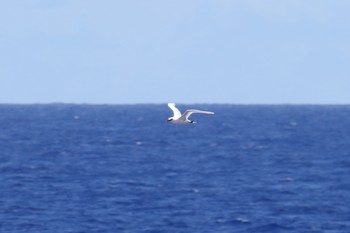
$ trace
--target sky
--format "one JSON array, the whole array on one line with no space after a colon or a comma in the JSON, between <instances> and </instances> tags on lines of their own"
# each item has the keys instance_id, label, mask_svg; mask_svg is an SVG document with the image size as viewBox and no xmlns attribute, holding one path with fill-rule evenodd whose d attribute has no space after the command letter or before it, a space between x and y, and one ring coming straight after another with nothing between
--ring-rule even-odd
<instances>
[{"instance_id":1,"label":"sky","mask_svg":"<svg viewBox=\"0 0 350 233\"><path fill-rule=\"evenodd\" d=\"M57 1L37 0L13 0L0 2L0 103L77 103L110 104L163 103L169 102L184 103L278 104L350 104L350 1L346 0L173 0L130 0L126 1L112 0L61 0Z\"/></svg>"}]
</instances>

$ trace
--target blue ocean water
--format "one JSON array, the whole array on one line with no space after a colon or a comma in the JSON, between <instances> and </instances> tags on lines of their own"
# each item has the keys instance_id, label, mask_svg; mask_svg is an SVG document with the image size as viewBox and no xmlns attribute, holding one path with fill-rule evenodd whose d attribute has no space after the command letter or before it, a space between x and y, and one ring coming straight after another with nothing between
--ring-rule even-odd
<instances>
[{"instance_id":1,"label":"blue ocean water","mask_svg":"<svg viewBox=\"0 0 350 233\"><path fill-rule=\"evenodd\" d=\"M210 105L178 106L182 110L190 107L213 111L215 115L191 115L199 124L181 125L170 125L164 120L172 114L166 105L75 105L53 104L49 105L0 105L0 232L5 233L53 233L114 232L129 233L194 232L203 233L210 232L271 233L275 232L316 233L349 233L350 227L350 106L307 106L280 105L272 106Z\"/></svg>"}]
</instances>

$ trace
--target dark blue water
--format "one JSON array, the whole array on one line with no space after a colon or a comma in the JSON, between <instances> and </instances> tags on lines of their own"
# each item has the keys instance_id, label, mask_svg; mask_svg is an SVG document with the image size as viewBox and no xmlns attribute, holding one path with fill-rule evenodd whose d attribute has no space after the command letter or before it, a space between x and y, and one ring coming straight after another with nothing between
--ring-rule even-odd
<instances>
[{"instance_id":1,"label":"dark blue water","mask_svg":"<svg viewBox=\"0 0 350 233\"><path fill-rule=\"evenodd\" d=\"M196 232L200 233L213 232L271 233L275 232L316 233L327 232L350 233L350 106L265 106L203 105L191 106L205 110L216 111L215 115L191 115L199 124L183 125L170 125L164 120L172 114L166 105L95 106L91 105L0 105L0 232L32 233L135 232ZM181 110L189 106L179 105Z\"/></svg>"}]
</instances>

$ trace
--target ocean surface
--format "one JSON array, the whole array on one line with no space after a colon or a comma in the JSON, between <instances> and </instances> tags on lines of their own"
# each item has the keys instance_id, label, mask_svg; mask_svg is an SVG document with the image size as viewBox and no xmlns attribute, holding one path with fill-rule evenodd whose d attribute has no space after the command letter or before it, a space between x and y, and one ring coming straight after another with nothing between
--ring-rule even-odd
<instances>
[{"instance_id":1,"label":"ocean surface","mask_svg":"<svg viewBox=\"0 0 350 233\"><path fill-rule=\"evenodd\" d=\"M277 105L273 106L265 105L179 105L180 111L189 107L213 111L215 115L191 115L198 124L180 125L168 124L165 119L173 114L166 105L78 105L52 104L48 105L0 105L0 233L7 233L161 233L232 233L269 233L280 232L307 233L350 233L350 106Z\"/></svg>"}]
</instances>

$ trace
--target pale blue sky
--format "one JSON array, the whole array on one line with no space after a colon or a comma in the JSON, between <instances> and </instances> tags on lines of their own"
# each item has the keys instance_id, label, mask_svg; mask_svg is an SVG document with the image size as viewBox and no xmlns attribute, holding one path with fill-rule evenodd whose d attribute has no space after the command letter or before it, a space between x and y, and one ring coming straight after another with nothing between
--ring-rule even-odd
<instances>
[{"instance_id":1,"label":"pale blue sky","mask_svg":"<svg viewBox=\"0 0 350 233\"><path fill-rule=\"evenodd\" d=\"M0 103L49 103L54 102L77 103L162 103L167 102L192 103L241 103L245 104L308 103L323 103L327 104L350 103L350 1L344 0L181 0L174 1L154 0L130 0L126 1L110 0L61 0L57 1L39 0L12 0L0 2Z\"/></svg>"}]
</instances>

